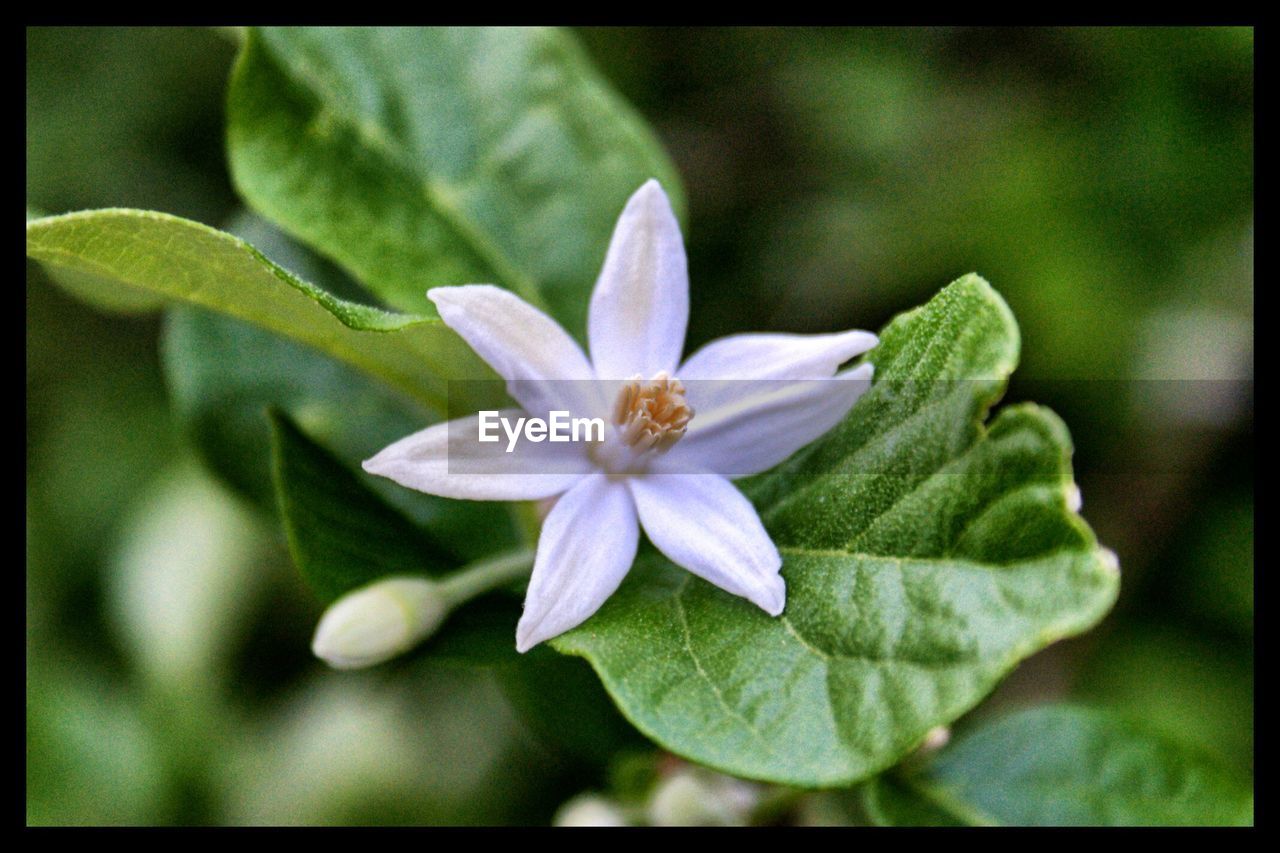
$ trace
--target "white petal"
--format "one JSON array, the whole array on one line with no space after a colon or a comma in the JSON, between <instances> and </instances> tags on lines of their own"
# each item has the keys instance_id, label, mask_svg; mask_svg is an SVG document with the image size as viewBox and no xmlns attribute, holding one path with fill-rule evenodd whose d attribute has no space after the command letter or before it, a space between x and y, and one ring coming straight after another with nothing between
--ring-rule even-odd
<instances>
[{"instance_id":1,"label":"white petal","mask_svg":"<svg viewBox=\"0 0 1280 853\"><path fill-rule=\"evenodd\" d=\"M781 558L750 502L726 479L716 474L669 473L629 478L628 483L644 530L655 546L672 561L730 593L744 597L774 616L782 612L785 602L785 584L779 573Z\"/></svg>"},{"instance_id":2,"label":"white petal","mask_svg":"<svg viewBox=\"0 0 1280 853\"><path fill-rule=\"evenodd\" d=\"M681 379L817 379L832 377L842 364L874 347L878 342L876 335L859 329L840 333L807 335L793 334L746 334L729 336L710 342L691 355L678 372Z\"/></svg>"},{"instance_id":3,"label":"white petal","mask_svg":"<svg viewBox=\"0 0 1280 853\"><path fill-rule=\"evenodd\" d=\"M506 452L508 442L499 427L500 440L492 443L478 442L479 416L470 416L432 426L397 441L363 463L364 471L391 479L411 489L450 498L478 500L536 500L559 494L570 488L593 469L581 443L530 442L522 437L510 453ZM518 409L501 410L498 415L512 422L526 414Z\"/></svg>"},{"instance_id":4,"label":"white petal","mask_svg":"<svg viewBox=\"0 0 1280 853\"><path fill-rule=\"evenodd\" d=\"M870 332L855 330L841 333L812 335L782 334L749 334L729 336L712 341L690 356L677 372L678 377L687 384L691 383L700 399L690 401L696 410L710 410L756 392L751 386L751 380L827 379L834 376L841 365L877 346L878 338Z\"/></svg>"},{"instance_id":5,"label":"white petal","mask_svg":"<svg viewBox=\"0 0 1280 853\"><path fill-rule=\"evenodd\" d=\"M472 349L507 381L508 393L528 411L541 416L554 408L578 414L595 415L603 410L591 365L581 348L554 320L510 292L490 284L433 288L426 293L436 306L443 322L462 337Z\"/></svg>"},{"instance_id":6,"label":"white petal","mask_svg":"<svg viewBox=\"0 0 1280 853\"><path fill-rule=\"evenodd\" d=\"M870 385L874 367L868 362L830 379L795 381L738 382L743 393L723 397L719 406L708 410L698 393L699 383L686 383L696 414L689 424L687 434L670 450L663 462L670 468L708 470L730 477L746 476L768 470L825 433L841 421Z\"/></svg>"},{"instance_id":7,"label":"white petal","mask_svg":"<svg viewBox=\"0 0 1280 853\"><path fill-rule=\"evenodd\" d=\"M656 180L650 180L632 195L618 221L589 307L588 332L591 354L597 375L602 379L627 379L639 373L648 378L660 371L674 372L683 348L689 308L687 262L680 229L667 197Z\"/></svg>"},{"instance_id":8,"label":"white petal","mask_svg":"<svg viewBox=\"0 0 1280 853\"><path fill-rule=\"evenodd\" d=\"M576 627L592 615L617 588L632 565L637 549L639 534L634 506L625 484L612 482L602 474L593 474L580 482L558 500L544 521L522 616L517 627L517 650L522 653L541 642Z\"/></svg>"}]
</instances>

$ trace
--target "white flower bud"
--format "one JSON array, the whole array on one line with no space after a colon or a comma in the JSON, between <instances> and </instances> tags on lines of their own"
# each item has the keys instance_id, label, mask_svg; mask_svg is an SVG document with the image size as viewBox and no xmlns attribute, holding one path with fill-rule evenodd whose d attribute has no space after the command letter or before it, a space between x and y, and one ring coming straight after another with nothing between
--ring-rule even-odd
<instances>
[{"instance_id":1,"label":"white flower bud","mask_svg":"<svg viewBox=\"0 0 1280 853\"><path fill-rule=\"evenodd\" d=\"M441 625L449 610L449 602L436 583L420 578L389 578L349 592L330 605L321 618L312 643L312 652L336 669L352 669L375 665L405 652L430 635Z\"/></svg>"},{"instance_id":2,"label":"white flower bud","mask_svg":"<svg viewBox=\"0 0 1280 853\"><path fill-rule=\"evenodd\" d=\"M628 822L621 810L614 802L600 795L588 793L576 796L562 805L553 819L553 826L627 826Z\"/></svg>"},{"instance_id":3,"label":"white flower bud","mask_svg":"<svg viewBox=\"0 0 1280 853\"><path fill-rule=\"evenodd\" d=\"M760 788L752 783L694 768L681 768L659 782L652 793L648 806L648 816L651 823L658 826L739 826L748 824L751 812L759 802Z\"/></svg>"}]
</instances>

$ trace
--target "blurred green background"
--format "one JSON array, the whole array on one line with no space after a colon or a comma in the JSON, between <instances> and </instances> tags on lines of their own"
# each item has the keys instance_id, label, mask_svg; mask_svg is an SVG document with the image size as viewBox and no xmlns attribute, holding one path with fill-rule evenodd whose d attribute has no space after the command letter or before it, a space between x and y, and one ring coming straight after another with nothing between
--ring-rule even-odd
<instances>
[{"instance_id":1,"label":"blurred green background","mask_svg":"<svg viewBox=\"0 0 1280 853\"><path fill-rule=\"evenodd\" d=\"M983 274L1006 296L1023 330L1023 358L1006 400L1033 399L1055 408L1072 427L1085 516L1122 561L1122 599L1099 629L1028 659L975 714L1064 697L1135 712L1243 772L1253 772L1253 32L1246 29L607 30L579 33L601 70L656 128L686 179L693 306L689 348L730 331L874 329L968 270ZM204 469L170 413L158 352L162 321L101 315L75 301L27 266L27 795L29 823L546 822L569 796L625 775L607 756L578 754L544 738L520 697L491 674L417 659L363 673L335 675L308 654L318 606L292 569L276 523ZM44 213L117 205L162 210L221 227L243 220L223 154L223 100L235 35L221 30L36 29L27 34L27 207Z\"/></svg>"}]
</instances>

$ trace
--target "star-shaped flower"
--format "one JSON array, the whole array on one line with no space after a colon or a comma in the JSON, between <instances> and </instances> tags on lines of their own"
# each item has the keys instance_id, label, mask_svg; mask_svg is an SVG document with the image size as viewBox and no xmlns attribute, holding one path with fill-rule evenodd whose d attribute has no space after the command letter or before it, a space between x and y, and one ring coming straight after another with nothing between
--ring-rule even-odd
<instances>
[{"instance_id":1,"label":"star-shaped flower","mask_svg":"<svg viewBox=\"0 0 1280 853\"><path fill-rule=\"evenodd\" d=\"M588 331L591 359L555 321L506 290L486 284L436 288L427 292L443 319L506 381L508 392L525 410L502 412L508 419L558 410L608 420L606 439L597 443L521 442L510 453L506 442L480 443L477 416L438 424L396 442L365 462L364 469L416 490L451 498L482 500L539 500L559 496L543 523L516 641L521 653L584 622L618 588L636 556L641 526L656 548L681 567L777 616L786 603L780 556L752 505L729 480L769 469L837 424L871 383L870 363L839 373L840 366L877 344L876 336L862 330L826 335L744 334L713 341L680 363L689 311L688 265L678 224L662 187L651 179L630 198L619 219L589 306Z\"/></svg>"}]
</instances>

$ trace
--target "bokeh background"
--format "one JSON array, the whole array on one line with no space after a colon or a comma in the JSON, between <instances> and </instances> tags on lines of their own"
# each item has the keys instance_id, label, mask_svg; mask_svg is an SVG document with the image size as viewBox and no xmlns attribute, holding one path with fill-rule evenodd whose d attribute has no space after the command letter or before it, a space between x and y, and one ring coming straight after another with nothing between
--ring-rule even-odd
<instances>
[{"instance_id":1,"label":"bokeh background","mask_svg":"<svg viewBox=\"0 0 1280 853\"><path fill-rule=\"evenodd\" d=\"M1006 398L1051 405L1072 427L1085 516L1122 561L1122 596L1096 631L1028 659L974 715L1063 697L1126 710L1253 773L1253 37L1251 29L608 30L579 32L604 73L656 128L687 182L693 308L690 347L730 331L874 329L967 271L983 273L1009 301L1023 330L1023 361ZM29 823L545 822L577 791L621 784L646 751L634 742L626 758L570 751L542 736L523 696L487 672L425 662L338 676L310 657L307 643L321 607L299 582L273 519L207 471L170 413L158 352L162 321L96 314L27 267L27 798ZM226 174L222 104L237 37L228 30L34 29L27 34L27 207L45 213L114 205L162 210L225 228L245 216Z\"/></svg>"}]
</instances>

